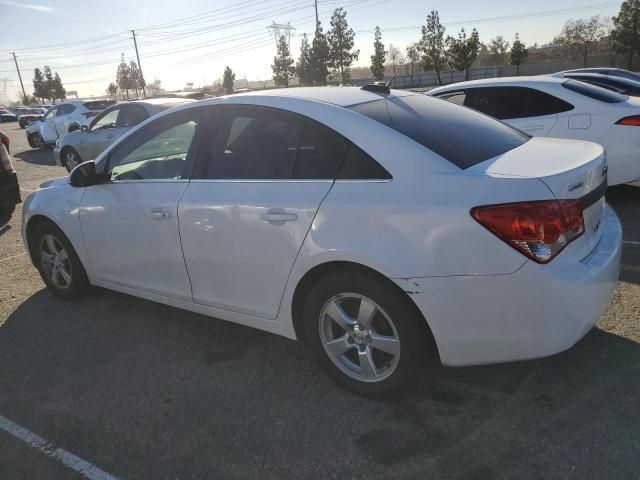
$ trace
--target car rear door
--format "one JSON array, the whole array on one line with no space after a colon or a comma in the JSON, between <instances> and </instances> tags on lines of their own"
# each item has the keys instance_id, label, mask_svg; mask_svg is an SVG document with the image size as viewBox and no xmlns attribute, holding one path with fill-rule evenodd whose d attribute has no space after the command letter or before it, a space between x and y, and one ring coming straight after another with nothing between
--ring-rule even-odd
<instances>
[{"instance_id":1,"label":"car rear door","mask_svg":"<svg viewBox=\"0 0 640 480\"><path fill-rule=\"evenodd\" d=\"M558 121L558 113L573 110L573 106L558 98L533 88L510 86L468 88L464 105L473 108L496 118L532 136L547 136Z\"/></svg>"},{"instance_id":2,"label":"car rear door","mask_svg":"<svg viewBox=\"0 0 640 480\"><path fill-rule=\"evenodd\" d=\"M106 165L99 164L100 170L108 173L109 181L87 188L81 202L80 219L85 245L95 277L100 282L186 301L192 301L192 292L181 247L177 210L178 202L187 189L191 172L193 153L198 143L201 129L206 122L206 111L202 108L192 108L161 117L136 133L113 150L105 160Z\"/></svg>"},{"instance_id":3,"label":"car rear door","mask_svg":"<svg viewBox=\"0 0 640 480\"><path fill-rule=\"evenodd\" d=\"M276 317L289 273L321 203L331 188L345 153L348 141L326 127L311 120L279 109L248 106L218 106L214 108L213 130L206 134L208 145L199 152L196 170L178 209L183 250L196 303L268 319Z\"/></svg>"},{"instance_id":4,"label":"car rear door","mask_svg":"<svg viewBox=\"0 0 640 480\"><path fill-rule=\"evenodd\" d=\"M55 143L57 139L57 132L55 128L54 121L59 107L53 107L47 111L42 120L39 126L39 132L44 142L49 143Z\"/></svg>"}]
</instances>

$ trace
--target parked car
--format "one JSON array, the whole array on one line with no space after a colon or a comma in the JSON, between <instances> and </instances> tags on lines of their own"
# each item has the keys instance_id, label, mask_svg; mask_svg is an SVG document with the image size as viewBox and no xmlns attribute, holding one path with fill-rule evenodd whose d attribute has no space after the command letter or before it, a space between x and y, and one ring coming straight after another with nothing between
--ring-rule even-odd
<instances>
[{"instance_id":1,"label":"parked car","mask_svg":"<svg viewBox=\"0 0 640 480\"><path fill-rule=\"evenodd\" d=\"M0 110L0 122L13 122L17 121L17 116L13 113L7 110Z\"/></svg>"},{"instance_id":2,"label":"parked car","mask_svg":"<svg viewBox=\"0 0 640 480\"><path fill-rule=\"evenodd\" d=\"M631 80L626 78L608 75L593 73L562 73L553 75L554 77L572 79L584 82L614 91L621 94L638 97L640 94L640 81Z\"/></svg>"},{"instance_id":3,"label":"parked car","mask_svg":"<svg viewBox=\"0 0 640 480\"><path fill-rule=\"evenodd\" d=\"M10 137L8 136L4 133L0 131L0 143L2 143L5 147L8 153L9 151L10 153Z\"/></svg>"},{"instance_id":4,"label":"parked car","mask_svg":"<svg viewBox=\"0 0 640 480\"><path fill-rule=\"evenodd\" d=\"M596 86L570 79L563 79L546 76L530 77L505 77L458 83L430 90L427 94L475 109L500 120L533 136L551 137L595 141L606 149L609 169L608 178L610 186L640 180L640 129L640 99L628 97Z\"/></svg>"},{"instance_id":5,"label":"parked car","mask_svg":"<svg viewBox=\"0 0 640 480\"><path fill-rule=\"evenodd\" d=\"M470 365L541 357L567 349L588 332L607 307L618 277L621 248L621 224L605 201L606 163L602 146L588 142L533 138L478 112L422 95L374 85L363 87L327 87L284 89L205 100L164 111L125 134L94 160L78 165L68 177L47 182L27 198L23 210L23 238L32 260L51 292L65 299L79 296L92 284L294 338L305 339L309 350L332 378L359 394L391 396L409 385L423 368L425 355L432 352L444 365Z\"/></svg>"},{"instance_id":6,"label":"parked car","mask_svg":"<svg viewBox=\"0 0 640 480\"><path fill-rule=\"evenodd\" d=\"M606 67L593 67L591 68L584 68L574 69L558 72L554 75L562 74L575 73L586 73L607 75L622 78L624 78L636 81L640 81L640 74L626 70L618 68Z\"/></svg>"},{"instance_id":7,"label":"parked car","mask_svg":"<svg viewBox=\"0 0 640 480\"><path fill-rule=\"evenodd\" d=\"M9 153L3 140L0 144L0 226L9 220L15 209L16 204L21 203L20 190L16 173L13 167ZM0 137L5 137L4 133L0 132Z\"/></svg>"},{"instance_id":8,"label":"parked car","mask_svg":"<svg viewBox=\"0 0 640 480\"><path fill-rule=\"evenodd\" d=\"M20 128L24 129L28 125L33 122L39 120L43 117L46 112L46 109L38 108L34 108L30 109L27 109L22 113L18 116L18 121Z\"/></svg>"},{"instance_id":9,"label":"parked car","mask_svg":"<svg viewBox=\"0 0 640 480\"><path fill-rule=\"evenodd\" d=\"M46 112L41 120L30 124L26 129L26 133L29 144L33 148L40 148L53 147L58 138L69 132L69 127L74 124L86 125L103 110L116 103L114 100L70 100L62 103L51 108Z\"/></svg>"},{"instance_id":10,"label":"parked car","mask_svg":"<svg viewBox=\"0 0 640 480\"><path fill-rule=\"evenodd\" d=\"M79 164L87 160L94 159L107 147L130 129L154 115L169 108L193 101L183 98L161 98L117 104L108 108L93 119L89 126L65 135L58 140L54 149L54 155L57 165L66 167L69 172Z\"/></svg>"}]
</instances>

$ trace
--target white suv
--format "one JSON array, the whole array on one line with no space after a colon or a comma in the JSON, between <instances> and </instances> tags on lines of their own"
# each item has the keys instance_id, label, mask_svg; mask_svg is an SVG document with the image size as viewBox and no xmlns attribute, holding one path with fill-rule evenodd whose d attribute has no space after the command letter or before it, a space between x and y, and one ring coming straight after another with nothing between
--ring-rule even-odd
<instances>
[{"instance_id":1,"label":"white suv","mask_svg":"<svg viewBox=\"0 0 640 480\"><path fill-rule=\"evenodd\" d=\"M85 125L89 124L91 118L97 115L105 109L117 102L111 100L70 100L55 106L48 110L40 121L33 122L26 129L26 133L29 144L33 148L42 148L55 145L57 139L70 131L69 128L74 124L81 125Z\"/></svg>"}]
</instances>

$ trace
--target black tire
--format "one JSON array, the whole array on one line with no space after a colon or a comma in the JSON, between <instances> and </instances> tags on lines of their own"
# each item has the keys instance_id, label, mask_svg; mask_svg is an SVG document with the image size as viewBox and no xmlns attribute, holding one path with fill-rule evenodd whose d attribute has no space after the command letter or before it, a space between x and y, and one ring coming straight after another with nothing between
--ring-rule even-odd
<instances>
[{"instance_id":1,"label":"black tire","mask_svg":"<svg viewBox=\"0 0 640 480\"><path fill-rule=\"evenodd\" d=\"M60 154L61 160L67 171L70 172L78 165L83 162L77 151L71 147L66 147L62 149ZM71 155L76 160L71 160Z\"/></svg>"},{"instance_id":2,"label":"black tire","mask_svg":"<svg viewBox=\"0 0 640 480\"><path fill-rule=\"evenodd\" d=\"M51 223L47 222L42 222L36 228L34 232L33 238L29 239L30 248L34 262L43 280L51 292L58 297L69 300L79 298L85 294L89 286L89 282L84 268L73 247L65 235L58 227ZM50 235L53 236L58 243L63 247L67 254L67 260L62 262L68 267L71 278L67 286L63 287L57 285L50 272L43 258L41 248L45 237Z\"/></svg>"},{"instance_id":3,"label":"black tire","mask_svg":"<svg viewBox=\"0 0 640 480\"><path fill-rule=\"evenodd\" d=\"M423 318L410 300L389 281L372 273L357 271L341 271L324 276L309 290L303 310L304 332L305 339L318 363L327 374L340 385L357 394L380 399L396 397L412 387L420 374L426 370L428 357L427 352L430 347ZM392 373L380 380L370 381L359 380L348 374L332 360L325 349L322 338L323 322L320 316L328 302L342 294L363 296L377 304L382 314L391 321L400 344L400 353ZM355 350L356 359L360 348L368 346L352 344L354 338L347 338ZM340 357L345 361L347 353ZM378 368L378 363L374 361L374 366ZM343 336L341 331L336 336Z\"/></svg>"},{"instance_id":4,"label":"black tire","mask_svg":"<svg viewBox=\"0 0 640 480\"><path fill-rule=\"evenodd\" d=\"M30 134L28 138L29 144L32 148L37 149L45 149L46 146L41 136L38 132L35 132Z\"/></svg>"}]
</instances>

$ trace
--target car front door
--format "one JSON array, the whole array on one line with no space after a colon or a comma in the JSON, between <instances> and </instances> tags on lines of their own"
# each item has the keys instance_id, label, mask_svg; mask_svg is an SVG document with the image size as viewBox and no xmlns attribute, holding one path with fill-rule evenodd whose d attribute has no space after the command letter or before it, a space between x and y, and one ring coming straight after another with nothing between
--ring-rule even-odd
<instances>
[{"instance_id":1,"label":"car front door","mask_svg":"<svg viewBox=\"0 0 640 480\"><path fill-rule=\"evenodd\" d=\"M320 204L331 188L343 157L348 142L336 133L313 121L278 109L236 106L215 106L214 131L208 133L198 156L198 162L191 182L179 205L180 230L184 253L196 303L268 319L276 318L288 276L305 237L310 228Z\"/></svg>"},{"instance_id":2,"label":"car front door","mask_svg":"<svg viewBox=\"0 0 640 480\"><path fill-rule=\"evenodd\" d=\"M106 110L96 117L94 121L90 124L89 130L83 133L77 143L77 150L83 160L95 159L101 153L113 142L112 137L112 130L116 128L116 123L121 109L120 105Z\"/></svg>"},{"instance_id":3,"label":"car front door","mask_svg":"<svg viewBox=\"0 0 640 480\"><path fill-rule=\"evenodd\" d=\"M75 108L72 104L64 103L58 107L57 113L53 121L56 132L57 138L61 137L68 133L69 126L73 121L72 114Z\"/></svg>"},{"instance_id":4,"label":"car front door","mask_svg":"<svg viewBox=\"0 0 640 480\"><path fill-rule=\"evenodd\" d=\"M547 136L556 124L560 113L572 110L573 106L558 98L535 89L526 87L502 86L467 89L464 105L492 116L532 136Z\"/></svg>"},{"instance_id":5,"label":"car front door","mask_svg":"<svg viewBox=\"0 0 640 480\"><path fill-rule=\"evenodd\" d=\"M204 108L185 110L161 117L138 132L110 152L98 166L99 171L106 173L108 179L105 183L87 188L81 203L80 219L86 248L95 278L100 282L186 301L192 301L191 288L180 242L177 206L188 185L194 148L197 144L200 130L206 121Z\"/></svg>"},{"instance_id":6,"label":"car front door","mask_svg":"<svg viewBox=\"0 0 640 480\"><path fill-rule=\"evenodd\" d=\"M47 111L42 120L40 124L39 132L44 142L50 144L56 142L57 138L57 132L55 128L54 121L59 107L53 107Z\"/></svg>"}]
</instances>

